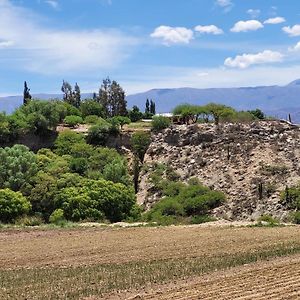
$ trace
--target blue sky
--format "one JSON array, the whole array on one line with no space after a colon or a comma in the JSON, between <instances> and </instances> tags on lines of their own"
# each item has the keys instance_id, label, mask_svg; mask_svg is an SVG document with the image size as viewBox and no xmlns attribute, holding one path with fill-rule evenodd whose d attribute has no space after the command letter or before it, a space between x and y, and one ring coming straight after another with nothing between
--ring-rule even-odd
<instances>
[{"instance_id":1,"label":"blue sky","mask_svg":"<svg viewBox=\"0 0 300 300\"><path fill-rule=\"evenodd\" d=\"M200 88L246 86L285 84L300 77L300 1L291 0L56 0L0 0L0 95L22 94L23 83L26 79L33 93L48 92L60 93L62 79L66 80L73 84L78 81L82 91L89 92L97 91L104 77L109 76L119 82L129 94L155 88L193 87Z\"/></svg>"}]
</instances>

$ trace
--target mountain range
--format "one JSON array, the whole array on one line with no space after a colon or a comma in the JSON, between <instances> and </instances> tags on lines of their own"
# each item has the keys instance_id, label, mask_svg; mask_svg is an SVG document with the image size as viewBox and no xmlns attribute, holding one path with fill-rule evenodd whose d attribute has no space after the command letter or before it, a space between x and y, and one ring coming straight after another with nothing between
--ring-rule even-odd
<instances>
[{"instance_id":1,"label":"mountain range","mask_svg":"<svg viewBox=\"0 0 300 300\"><path fill-rule=\"evenodd\" d=\"M153 99L156 104L156 109L158 113L169 112L177 105L182 103L186 103L202 105L211 102L221 103L233 107L238 110L250 110L260 108L268 115L280 118L286 118L290 113L293 121L300 123L300 78L285 86L265 86L251 87L229 88L211 88L207 89L187 88L157 89L153 89L146 92L130 95L127 96L128 106L130 109L133 105L137 105L143 111L146 99ZM0 111L4 111L9 114L22 104L22 96L0 97ZM61 94L36 94L32 96L37 99L44 99L46 100L55 98L59 99L63 98ZM82 98L90 98L93 94L82 94Z\"/></svg>"}]
</instances>

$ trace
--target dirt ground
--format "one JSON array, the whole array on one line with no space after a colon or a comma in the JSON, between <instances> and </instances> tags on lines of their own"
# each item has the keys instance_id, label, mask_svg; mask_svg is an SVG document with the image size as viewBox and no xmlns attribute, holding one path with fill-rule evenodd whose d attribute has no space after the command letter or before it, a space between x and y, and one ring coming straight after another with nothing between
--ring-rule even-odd
<instances>
[{"instance_id":1,"label":"dirt ground","mask_svg":"<svg viewBox=\"0 0 300 300\"><path fill-rule=\"evenodd\" d=\"M261 300L272 299L300 299L300 255L296 255L300 248L300 226L268 227L233 227L169 226L171 227L85 228L61 229L12 229L0 230L0 299L208 299L257 299ZM287 258L273 259L282 245L288 248L289 252L282 252L278 255L296 254ZM274 249L271 262L259 262L250 255L259 253L258 260L267 260L269 254L260 257L260 253L268 253ZM241 267L233 267L243 265L242 258L256 263ZM236 263L232 264L225 263L228 259ZM296 251L289 251L295 247ZM232 267L227 271L223 269Z\"/></svg>"},{"instance_id":2,"label":"dirt ground","mask_svg":"<svg viewBox=\"0 0 300 300\"><path fill-rule=\"evenodd\" d=\"M300 299L300 254L292 257L271 259L270 261L257 263L235 268L221 272L217 272L197 278L191 278L191 279L170 284L157 286L154 290L149 289L133 293L115 294L103 298L108 300L127 299L155 300L156 299L165 300L169 299L180 300L187 299L216 300L271 300L295 300Z\"/></svg>"},{"instance_id":3,"label":"dirt ground","mask_svg":"<svg viewBox=\"0 0 300 300\"><path fill-rule=\"evenodd\" d=\"M132 261L148 261L162 259L196 257L243 252L272 246L280 243L296 241L300 242L300 234L299 227L250 228L249 227L241 228L222 227L216 228L205 228L190 226L170 226L172 227L104 228L91 228L51 230L14 230L0 231L0 269L12 268L46 266L54 265L59 266L104 263L124 263Z\"/></svg>"}]
</instances>

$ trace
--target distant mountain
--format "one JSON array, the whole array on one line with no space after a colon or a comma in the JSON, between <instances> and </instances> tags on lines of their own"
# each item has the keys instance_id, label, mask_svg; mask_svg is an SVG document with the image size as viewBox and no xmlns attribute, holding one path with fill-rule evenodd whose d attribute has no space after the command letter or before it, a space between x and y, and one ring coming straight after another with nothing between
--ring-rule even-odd
<instances>
[{"instance_id":1,"label":"distant mountain","mask_svg":"<svg viewBox=\"0 0 300 300\"><path fill-rule=\"evenodd\" d=\"M202 105L211 102L221 103L235 108L239 110L249 110L257 108L261 109L269 115L281 118L287 118L289 112L292 116L293 121L300 123L300 78L285 86L266 86L252 87L230 88L216 88L204 89L188 88L166 89L155 89L142 93L127 96L128 108L137 105L142 111L144 109L146 98L153 99L156 103L157 112L169 112L177 105L181 103L188 103ZM0 111L12 112L22 104L22 96L0 97ZM44 99L56 98L61 99L62 94L36 94L33 98ZM83 98L89 98L93 94L83 94Z\"/></svg>"},{"instance_id":2,"label":"distant mountain","mask_svg":"<svg viewBox=\"0 0 300 300\"><path fill-rule=\"evenodd\" d=\"M188 103L202 105L211 102L221 103L233 107L238 110L250 110L260 108L268 115L280 118L287 118L288 114L290 113L294 122L300 122L300 79L285 86L268 86L252 87L230 88L219 88L201 89L189 88L167 89L154 89L146 92L128 96L127 99L130 106L135 104L141 108L144 108L145 99L149 98L155 100L156 106L158 112L169 112L177 105L181 103Z\"/></svg>"}]
</instances>

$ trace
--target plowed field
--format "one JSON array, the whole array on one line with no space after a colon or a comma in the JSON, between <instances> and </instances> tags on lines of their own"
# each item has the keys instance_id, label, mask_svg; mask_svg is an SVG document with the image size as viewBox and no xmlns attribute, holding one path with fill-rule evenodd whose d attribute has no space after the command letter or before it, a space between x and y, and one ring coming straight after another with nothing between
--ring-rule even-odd
<instances>
[{"instance_id":1,"label":"plowed field","mask_svg":"<svg viewBox=\"0 0 300 300\"><path fill-rule=\"evenodd\" d=\"M203 228L195 226L171 227L152 228L101 228L38 230L0 230L0 299L124 299L139 295L139 299L299 299L300 265L300 227L248 228L233 228L229 227L215 228ZM268 259L272 262L265 263Z\"/></svg>"}]
</instances>

